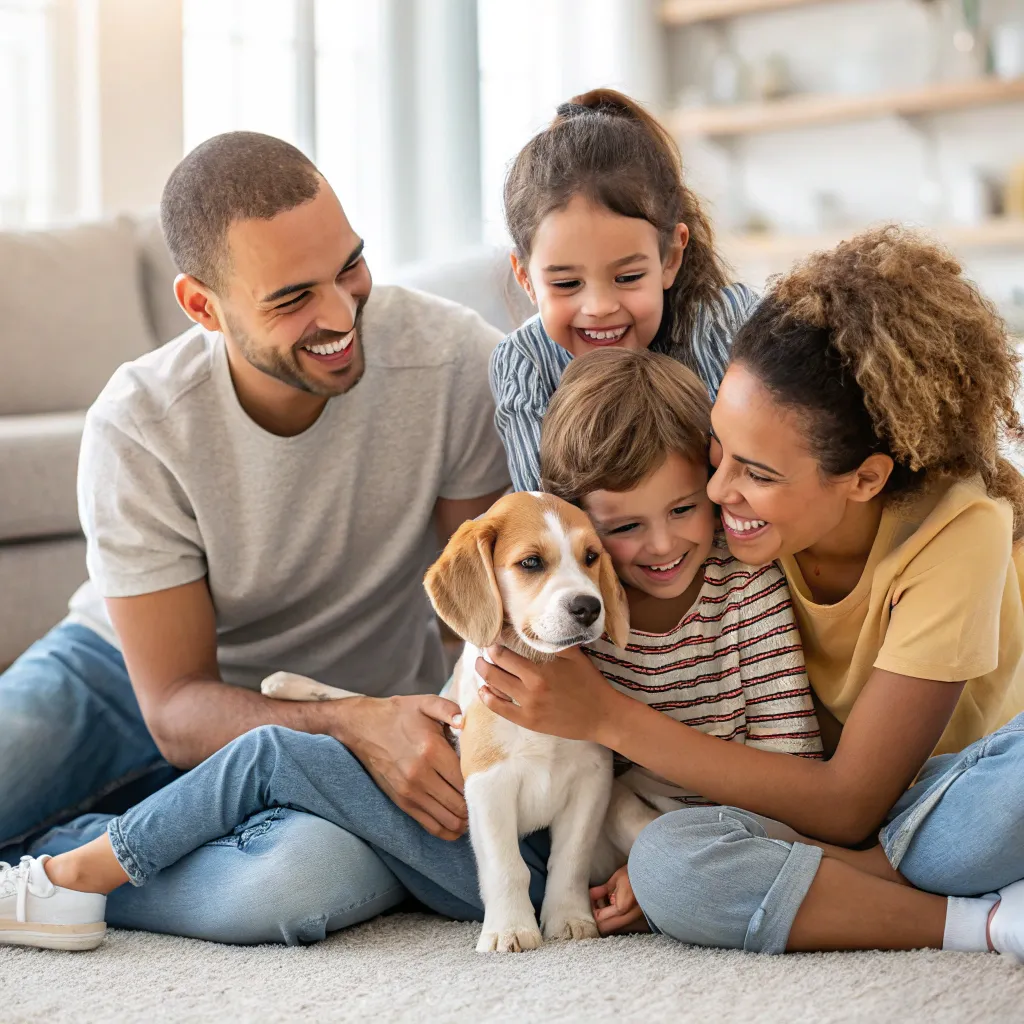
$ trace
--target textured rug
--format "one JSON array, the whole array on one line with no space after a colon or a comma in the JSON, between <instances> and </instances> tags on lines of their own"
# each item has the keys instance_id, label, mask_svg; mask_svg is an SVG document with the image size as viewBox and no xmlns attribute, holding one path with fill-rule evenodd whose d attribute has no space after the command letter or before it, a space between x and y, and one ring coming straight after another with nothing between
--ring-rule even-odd
<instances>
[{"instance_id":1,"label":"textured rug","mask_svg":"<svg viewBox=\"0 0 1024 1024\"><path fill-rule=\"evenodd\" d=\"M0 1023L7 1024L119 1022L198 1022L371 1021L437 1024L441 1022L528 1021L762 1021L786 1024L845 1022L959 1024L1024 1021L1024 970L995 955L926 952L827 954L765 957L684 947L662 937L636 936L571 944L549 944L540 950L515 956L479 955L473 951L478 926L453 923L422 915L395 915L366 924L309 947L231 947L135 932L111 931L103 947L92 953L64 953L0 947Z\"/></svg>"}]
</instances>

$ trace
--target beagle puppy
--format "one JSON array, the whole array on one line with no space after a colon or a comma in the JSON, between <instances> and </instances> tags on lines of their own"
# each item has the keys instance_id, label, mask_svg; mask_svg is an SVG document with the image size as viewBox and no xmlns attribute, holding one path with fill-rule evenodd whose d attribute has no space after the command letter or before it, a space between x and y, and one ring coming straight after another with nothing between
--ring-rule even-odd
<instances>
[{"instance_id":1,"label":"beagle puppy","mask_svg":"<svg viewBox=\"0 0 1024 1024\"><path fill-rule=\"evenodd\" d=\"M550 494L522 492L503 496L484 515L459 527L423 581L436 614L467 643L454 671L449 697L462 708L463 725L457 737L469 816L469 833L477 864L485 915L477 950L515 952L539 947L544 939L581 939L598 937L589 897L590 882L603 882L626 861L633 840L657 814L622 784L613 786L612 752L600 745L533 732L497 716L477 696L482 681L474 667L486 648L498 643L536 663L552 660L557 652L607 635L620 648L629 641L628 607L623 589L586 513ZM529 871L518 849L521 836L549 827L552 842L539 927L529 896ZM263 682L263 693L285 699L322 700L351 694L287 673L277 673Z\"/></svg>"}]
</instances>

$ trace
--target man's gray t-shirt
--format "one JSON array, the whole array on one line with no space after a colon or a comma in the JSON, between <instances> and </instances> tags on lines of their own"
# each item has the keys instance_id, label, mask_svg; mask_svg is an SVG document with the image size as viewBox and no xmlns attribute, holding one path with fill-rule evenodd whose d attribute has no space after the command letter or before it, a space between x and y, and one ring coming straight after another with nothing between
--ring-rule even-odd
<instances>
[{"instance_id":1,"label":"man's gray t-shirt","mask_svg":"<svg viewBox=\"0 0 1024 1024\"><path fill-rule=\"evenodd\" d=\"M235 395L222 336L196 329L118 370L87 415L79 471L79 503L91 580L71 600L71 616L117 644L101 598L137 596L207 578L216 614L219 662L225 682L255 688L269 672L287 669L339 687L378 696L437 691L444 681L442 646L421 578L439 549L432 516L437 499L478 498L508 485L508 466L493 424L494 408L487 377L488 358L502 335L469 309L407 289L377 286L365 306L360 334L366 360L365 376L347 393L329 400L315 425L293 438L269 434L248 417Z\"/></svg>"}]
</instances>

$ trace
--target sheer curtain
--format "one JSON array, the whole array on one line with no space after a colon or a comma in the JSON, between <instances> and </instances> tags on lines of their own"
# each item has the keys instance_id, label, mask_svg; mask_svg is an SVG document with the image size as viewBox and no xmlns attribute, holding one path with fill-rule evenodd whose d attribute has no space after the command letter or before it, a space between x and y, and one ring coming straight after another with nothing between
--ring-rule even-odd
<instances>
[{"instance_id":1,"label":"sheer curtain","mask_svg":"<svg viewBox=\"0 0 1024 1024\"><path fill-rule=\"evenodd\" d=\"M152 205L184 139L184 152L215 133L240 128L269 132L293 142L314 158L334 185L378 272L409 262L446 259L483 242L502 242L501 185L508 162L527 138L550 118L557 104L575 92L598 85L616 85L652 102L660 97L660 40L655 0L286 0L84 0L0 0L0 228ZM168 62L181 71L180 109L169 119L167 98L152 84L139 105L149 118L167 119L159 154L132 150L136 131L128 103L111 102L139 84L116 57L135 46L148 29L141 61L156 61L165 88L179 89ZM130 189L119 172L140 168L153 164ZM142 25L119 35L114 29L130 15ZM100 30L106 50L98 50L97 12L108 14Z\"/></svg>"}]
</instances>

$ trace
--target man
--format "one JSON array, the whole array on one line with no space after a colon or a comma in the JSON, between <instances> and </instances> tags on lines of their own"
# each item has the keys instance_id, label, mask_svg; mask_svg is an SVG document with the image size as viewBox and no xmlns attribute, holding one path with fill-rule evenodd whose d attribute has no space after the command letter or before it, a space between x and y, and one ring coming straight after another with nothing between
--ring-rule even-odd
<instances>
[{"instance_id":1,"label":"man","mask_svg":"<svg viewBox=\"0 0 1024 1024\"><path fill-rule=\"evenodd\" d=\"M349 747L388 796L433 834L455 839L467 826L458 761L442 731L458 707L436 695L445 678L442 645L421 584L423 571L459 523L484 511L509 483L487 383L487 360L500 335L474 313L438 299L396 288L372 289L362 245L329 185L299 151L276 138L242 132L218 136L192 151L171 174L161 202L161 222L179 273L175 296L197 328L118 370L87 416L79 472L79 508L87 540L90 582L72 599L70 616L0 677L0 857L58 852L99 835L108 816L88 813L114 790L139 798L255 726L271 723L333 736ZM234 942L307 941L380 912L403 899L403 889L372 851L349 833L309 815L277 808L176 864L151 887L117 894L108 904L108 923ZM259 680L275 670L291 670L368 696L320 704L277 702L258 693Z\"/></svg>"}]
</instances>

